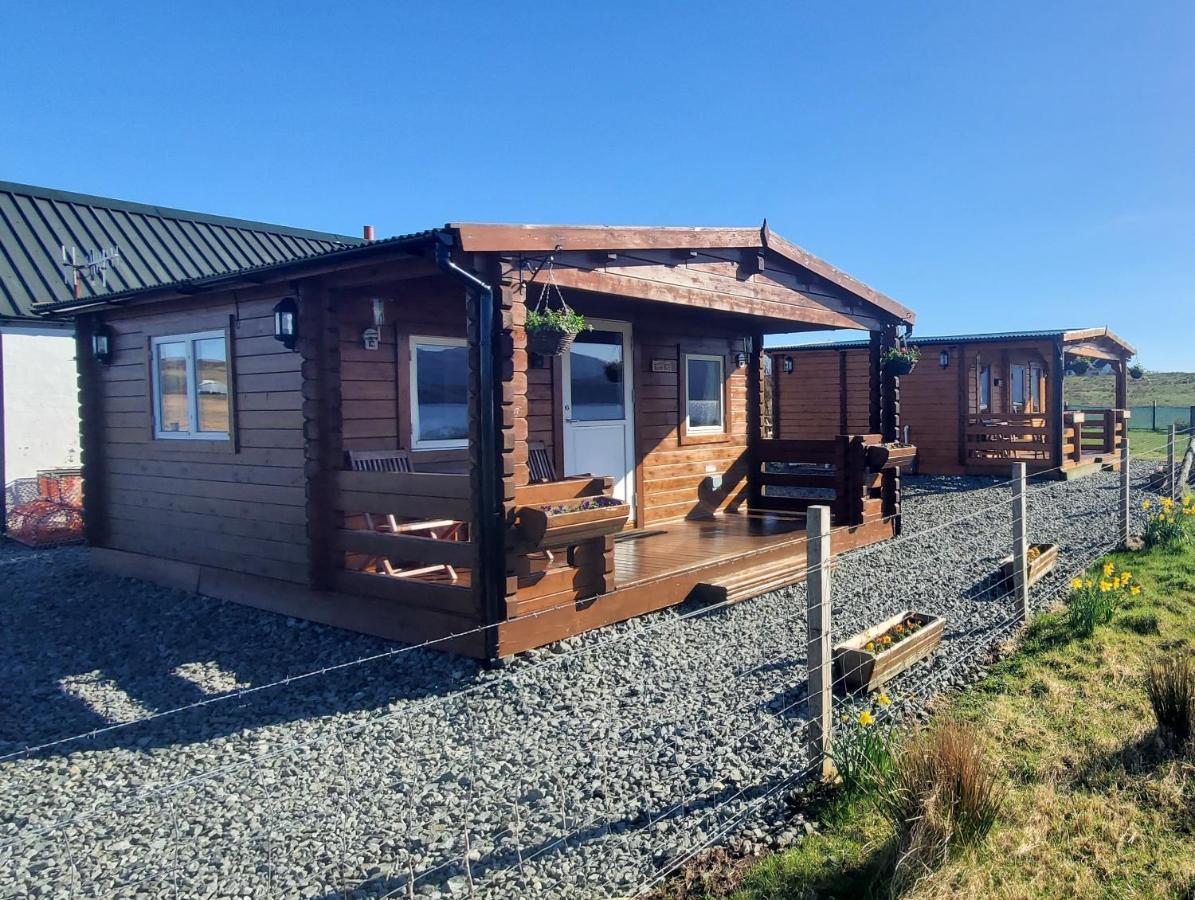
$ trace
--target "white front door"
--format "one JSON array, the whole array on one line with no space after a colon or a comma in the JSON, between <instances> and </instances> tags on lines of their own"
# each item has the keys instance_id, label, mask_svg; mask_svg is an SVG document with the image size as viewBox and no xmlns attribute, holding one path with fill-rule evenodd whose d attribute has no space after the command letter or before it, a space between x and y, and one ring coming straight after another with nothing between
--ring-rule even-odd
<instances>
[{"instance_id":1,"label":"white front door","mask_svg":"<svg viewBox=\"0 0 1195 900\"><path fill-rule=\"evenodd\" d=\"M589 474L613 477L615 496L634 506L634 476L633 396L630 376L631 344L631 327L629 323L598 320L591 320L592 330L580 333L562 361L563 381L564 457L565 475Z\"/></svg>"}]
</instances>

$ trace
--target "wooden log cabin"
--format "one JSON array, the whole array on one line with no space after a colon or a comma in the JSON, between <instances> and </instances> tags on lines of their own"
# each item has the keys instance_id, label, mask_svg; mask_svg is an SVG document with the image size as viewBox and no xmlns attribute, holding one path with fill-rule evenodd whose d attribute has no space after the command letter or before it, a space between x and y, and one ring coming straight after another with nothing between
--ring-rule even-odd
<instances>
[{"instance_id":1,"label":"wooden log cabin","mask_svg":"<svg viewBox=\"0 0 1195 900\"><path fill-rule=\"evenodd\" d=\"M868 449L897 435L896 379L872 378L875 421L853 431L780 441L761 432L763 335L829 328L859 328L892 345L914 313L764 228L547 227L458 224L278 264L58 305L48 314L73 317L78 335L87 539L99 568L388 638L429 642L483 659L503 657L701 595L731 602L798 581L805 574L804 511L811 502L832 503L836 551L889 538L899 523L899 478ZM563 299L591 324L561 356L530 353L525 325L528 309Z\"/></svg>"},{"instance_id":2,"label":"wooden log cabin","mask_svg":"<svg viewBox=\"0 0 1195 900\"><path fill-rule=\"evenodd\" d=\"M1121 440L1128 426L1127 369L1135 349L1105 327L1069 330L913 338L907 343L920 349L922 356L913 372L901 378L900 414L907 438L917 446L916 471L928 474L1007 474L1011 462L1024 461L1029 472L1046 472L1072 478L1117 463ZM874 340L768 348L773 370L774 424L778 437L798 440L821 439L868 423L869 373L882 350ZM1068 409L1065 400L1065 374L1079 359L1111 364L1115 379L1109 379L1109 407L1100 409Z\"/></svg>"}]
</instances>

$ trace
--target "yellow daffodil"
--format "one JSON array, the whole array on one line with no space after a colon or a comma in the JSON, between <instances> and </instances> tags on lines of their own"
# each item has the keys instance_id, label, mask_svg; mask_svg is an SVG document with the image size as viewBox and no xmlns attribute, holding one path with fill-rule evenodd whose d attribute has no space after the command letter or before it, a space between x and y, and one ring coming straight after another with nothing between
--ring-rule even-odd
<instances>
[{"instance_id":1,"label":"yellow daffodil","mask_svg":"<svg viewBox=\"0 0 1195 900\"><path fill-rule=\"evenodd\" d=\"M1143 509L1148 510L1152 507L1152 503L1149 499L1143 500L1142 507Z\"/></svg>"},{"instance_id":2,"label":"yellow daffodil","mask_svg":"<svg viewBox=\"0 0 1195 900\"><path fill-rule=\"evenodd\" d=\"M1130 593L1132 596L1136 596L1140 594L1142 590L1139 585L1133 585L1130 589Z\"/></svg>"},{"instance_id":3,"label":"yellow daffodil","mask_svg":"<svg viewBox=\"0 0 1195 900\"><path fill-rule=\"evenodd\" d=\"M892 702L886 693L879 693L878 701L881 706L889 706Z\"/></svg>"},{"instance_id":4,"label":"yellow daffodil","mask_svg":"<svg viewBox=\"0 0 1195 900\"><path fill-rule=\"evenodd\" d=\"M859 725L866 727L874 723L874 718L872 714L869 710L864 710L859 716L858 721Z\"/></svg>"},{"instance_id":5,"label":"yellow daffodil","mask_svg":"<svg viewBox=\"0 0 1195 900\"><path fill-rule=\"evenodd\" d=\"M1089 579L1084 582L1084 588L1090 589L1094 587L1095 583L1093 579Z\"/></svg>"},{"instance_id":6,"label":"yellow daffodil","mask_svg":"<svg viewBox=\"0 0 1195 900\"><path fill-rule=\"evenodd\" d=\"M865 645L865 650L868 652L875 652L875 643L870 641Z\"/></svg>"},{"instance_id":7,"label":"yellow daffodil","mask_svg":"<svg viewBox=\"0 0 1195 900\"><path fill-rule=\"evenodd\" d=\"M1114 570L1114 564L1111 562L1106 562L1103 567L1103 573L1106 578L1111 576Z\"/></svg>"},{"instance_id":8,"label":"yellow daffodil","mask_svg":"<svg viewBox=\"0 0 1195 900\"><path fill-rule=\"evenodd\" d=\"M1111 590L1113 586L1111 582L1103 579L1100 583L1100 591L1105 593Z\"/></svg>"},{"instance_id":9,"label":"yellow daffodil","mask_svg":"<svg viewBox=\"0 0 1195 900\"><path fill-rule=\"evenodd\" d=\"M1084 583L1082 579L1077 578L1072 581L1071 585L1072 589L1076 590L1083 589Z\"/></svg>"}]
</instances>

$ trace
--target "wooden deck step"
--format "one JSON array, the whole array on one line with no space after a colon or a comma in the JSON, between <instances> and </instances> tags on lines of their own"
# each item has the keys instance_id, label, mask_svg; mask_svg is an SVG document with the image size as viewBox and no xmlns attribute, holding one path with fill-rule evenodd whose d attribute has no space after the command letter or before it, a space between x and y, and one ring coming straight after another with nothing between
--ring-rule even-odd
<instances>
[{"instance_id":1,"label":"wooden deck step","mask_svg":"<svg viewBox=\"0 0 1195 900\"><path fill-rule=\"evenodd\" d=\"M737 602L755 597L802 581L805 576L805 563L803 555L752 565L745 561L736 569L700 582L693 591L709 602Z\"/></svg>"}]
</instances>

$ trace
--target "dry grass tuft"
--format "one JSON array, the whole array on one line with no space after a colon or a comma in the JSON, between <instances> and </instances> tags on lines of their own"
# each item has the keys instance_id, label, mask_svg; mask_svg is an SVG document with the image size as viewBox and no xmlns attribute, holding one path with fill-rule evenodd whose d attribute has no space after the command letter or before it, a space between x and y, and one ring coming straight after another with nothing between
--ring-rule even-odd
<instances>
[{"instance_id":1,"label":"dry grass tuft","mask_svg":"<svg viewBox=\"0 0 1195 900\"><path fill-rule=\"evenodd\" d=\"M1195 732L1195 669L1191 656L1184 654L1152 664L1147 672L1146 685L1147 693L1157 722L1159 733L1167 742L1176 747L1186 747Z\"/></svg>"},{"instance_id":2,"label":"dry grass tuft","mask_svg":"<svg viewBox=\"0 0 1195 900\"><path fill-rule=\"evenodd\" d=\"M1006 795L971 726L949 719L931 729L913 733L896 752L887 784L876 803L894 828L896 857L894 885L907 885L940 866L955 850L979 844L993 827Z\"/></svg>"}]
</instances>

